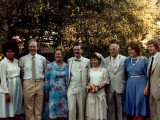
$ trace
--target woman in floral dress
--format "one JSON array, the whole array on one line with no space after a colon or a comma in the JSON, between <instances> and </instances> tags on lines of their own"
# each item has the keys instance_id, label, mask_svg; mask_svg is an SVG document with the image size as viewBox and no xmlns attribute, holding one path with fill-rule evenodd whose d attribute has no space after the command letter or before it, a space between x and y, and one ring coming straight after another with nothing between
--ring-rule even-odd
<instances>
[{"instance_id":1,"label":"woman in floral dress","mask_svg":"<svg viewBox=\"0 0 160 120\"><path fill-rule=\"evenodd\" d=\"M56 48L54 52L55 61L54 61L51 63L46 67L45 76L45 80L44 91L45 95L44 108L44 116L46 116L53 120L63 120L67 119L68 115L68 108L67 99L66 90L68 78L68 64L67 64L64 62L63 61L64 55L65 57L65 52L63 48L59 46L59 47Z\"/></svg>"}]
</instances>

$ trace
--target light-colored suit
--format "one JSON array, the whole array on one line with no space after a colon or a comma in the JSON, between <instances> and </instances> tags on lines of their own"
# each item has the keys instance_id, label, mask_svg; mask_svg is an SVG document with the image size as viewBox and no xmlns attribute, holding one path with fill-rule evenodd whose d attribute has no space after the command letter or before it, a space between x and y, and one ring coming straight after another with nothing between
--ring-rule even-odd
<instances>
[{"instance_id":1,"label":"light-colored suit","mask_svg":"<svg viewBox=\"0 0 160 120\"><path fill-rule=\"evenodd\" d=\"M118 59L121 61L119 61L119 65L117 71L114 71L112 66L111 57L112 56L110 56L106 58L105 57L106 67L109 74L109 83L111 83L107 86L106 91L108 107L108 111L107 118L108 120L123 120L126 118L123 118L123 96L125 88L125 83L126 83L125 79L124 62L126 57L121 55L120 54ZM117 115L117 119L116 118Z\"/></svg>"},{"instance_id":2,"label":"light-colored suit","mask_svg":"<svg viewBox=\"0 0 160 120\"><path fill-rule=\"evenodd\" d=\"M151 120L160 120L160 53L158 53L158 55L154 61L152 68L150 79L150 108L151 116ZM152 58L150 56L149 60L147 72L149 76L149 70L151 63Z\"/></svg>"},{"instance_id":3,"label":"light-colored suit","mask_svg":"<svg viewBox=\"0 0 160 120\"><path fill-rule=\"evenodd\" d=\"M81 66L82 64L81 73L81 81L80 79L81 83L81 89L77 90L77 89L72 87L73 84L72 83L71 79L72 75L71 73L73 62L75 61L75 57L71 57L73 58L68 59L69 69L69 78L67 94L68 100L69 117L69 120L76 120L78 117L78 120L84 120L85 107L86 99L86 87L88 83L88 71L90 67L90 60L86 58L82 57L81 58L82 61ZM76 113L79 116L77 117L76 118ZM73 91L74 90L76 91Z\"/></svg>"}]
</instances>

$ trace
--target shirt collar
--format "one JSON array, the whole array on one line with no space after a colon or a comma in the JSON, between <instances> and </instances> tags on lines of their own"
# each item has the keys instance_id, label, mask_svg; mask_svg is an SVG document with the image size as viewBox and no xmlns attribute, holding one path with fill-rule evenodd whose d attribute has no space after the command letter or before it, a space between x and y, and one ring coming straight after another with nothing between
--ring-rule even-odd
<instances>
[{"instance_id":1,"label":"shirt collar","mask_svg":"<svg viewBox=\"0 0 160 120\"><path fill-rule=\"evenodd\" d=\"M115 58L111 56L112 61L114 59L120 58L119 57L119 53Z\"/></svg>"},{"instance_id":2,"label":"shirt collar","mask_svg":"<svg viewBox=\"0 0 160 120\"><path fill-rule=\"evenodd\" d=\"M65 62L63 60L62 68L61 69L59 68L57 63L55 59L53 62L53 64L55 64L58 69L56 70L63 70L65 65Z\"/></svg>"},{"instance_id":3,"label":"shirt collar","mask_svg":"<svg viewBox=\"0 0 160 120\"><path fill-rule=\"evenodd\" d=\"M74 59L75 60L77 60L82 61L82 55L78 60L75 56Z\"/></svg>"},{"instance_id":4,"label":"shirt collar","mask_svg":"<svg viewBox=\"0 0 160 120\"><path fill-rule=\"evenodd\" d=\"M7 62L12 62L6 57L4 57L4 60ZM13 63L15 60L14 58Z\"/></svg>"},{"instance_id":5,"label":"shirt collar","mask_svg":"<svg viewBox=\"0 0 160 120\"><path fill-rule=\"evenodd\" d=\"M29 57L32 58L33 57L33 54L32 56L29 52ZM37 52L34 56L36 59L37 55Z\"/></svg>"},{"instance_id":6,"label":"shirt collar","mask_svg":"<svg viewBox=\"0 0 160 120\"><path fill-rule=\"evenodd\" d=\"M158 52L153 56L152 56L155 60L158 55L160 53Z\"/></svg>"}]
</instances>

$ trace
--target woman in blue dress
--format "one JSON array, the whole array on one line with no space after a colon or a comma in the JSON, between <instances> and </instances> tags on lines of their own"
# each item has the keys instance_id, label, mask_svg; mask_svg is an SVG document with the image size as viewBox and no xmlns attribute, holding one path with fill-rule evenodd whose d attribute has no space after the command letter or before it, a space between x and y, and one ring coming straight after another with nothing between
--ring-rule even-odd
<instances>
[{"instance_id":1,"label":"woman in blue dress","mask_svg":"<svg viewBox=\"0 0 160 120\"><path fill-rule=\"evenodd\" d=\"M144 120L146 115L148 115L150 114L149 105L149 98L147 95L148 91L147 76L147 69L148 61L146 57L141 56L141 49L138 43L139 42L132 41L130 42L129 42L126 48L130 57L127 57L124 64L125 66L125 70L128 77L126 87L125 95L124 108L124 112L128 115L132 115L134 120Z\"/></svg>"},{"instance_id":2,"label":"woman in blue dress","mask_svg":"<svg viewBox=\"0 0 160 120\"><path fill-rule=\"evenodd\" d=\"M63 61L64 55L65 57L65 52L63 48L59 46L59 47L56 48L54 52L55 61L47 65L45 73L45 77L44 94L45 99L44 102L44 116L48 117L53 120L63 120L67 119L68 115L68 108L66 90L68 78L68 64L67 64L64 62Z\"/></svg>"}]
</instances>

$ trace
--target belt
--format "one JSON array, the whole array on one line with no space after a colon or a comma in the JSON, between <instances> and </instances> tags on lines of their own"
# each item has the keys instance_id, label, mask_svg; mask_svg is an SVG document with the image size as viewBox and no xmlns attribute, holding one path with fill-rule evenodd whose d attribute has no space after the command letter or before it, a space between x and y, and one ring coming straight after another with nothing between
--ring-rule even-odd
<instances>
[{"instance_id":1,"label":"belt","mask_svg":"<svg viewBox=\"0 0 160 120\"><path fill-rule=\"evenodd\" d=\"M44 80L42 79L23 79L26 81L32 81L39 82Z\"/></svg>"},{"instance_id":2,"label":"belt","mask_svg":"<svg viewBox=\"0 0 160 120\"><path fill-rule=\"evenodd\" d=\"M127 76L130 77L141 77L145 75L136 75L134 76Z\"/></svg>"}]
</instances>

